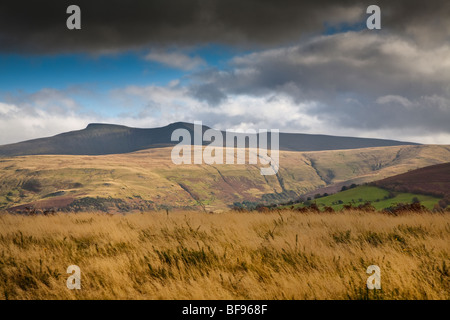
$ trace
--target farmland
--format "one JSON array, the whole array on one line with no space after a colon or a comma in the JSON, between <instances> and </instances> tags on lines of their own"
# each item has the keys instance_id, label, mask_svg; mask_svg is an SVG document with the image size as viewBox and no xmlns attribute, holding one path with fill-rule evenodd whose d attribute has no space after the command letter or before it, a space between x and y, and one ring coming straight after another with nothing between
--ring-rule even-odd
<instances>
[{"instance_id":1,"label":"farmland","mask_svg":"<svg viewBox=\"0 0 450 320\"><path fill-rule=\"evenodd\" d=\"M401 192L392 192L378 187L365 185L364 186L360 186L334 194L309 200L307 203L314 202L321 208L327 206L332 208L335 210L341 210L344 205L350 205L357 206L369 202L372 204L375 209L380 210L388 208L397 204L406 203L411 203L418 201L428 209L432 210L437 203L439 202L440 198L433 196ZM300 204L293 207L301 207L306 204Z\"/></svg>"}]
</instances>

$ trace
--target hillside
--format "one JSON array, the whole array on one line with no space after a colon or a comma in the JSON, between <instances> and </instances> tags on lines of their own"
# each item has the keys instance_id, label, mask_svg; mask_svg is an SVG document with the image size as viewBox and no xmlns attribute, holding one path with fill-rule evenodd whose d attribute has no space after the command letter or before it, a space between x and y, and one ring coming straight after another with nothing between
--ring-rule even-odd
<instances>
[{"instance_id":1,"label":"hillside","mask_svg":"<svg viewBox=\"0 0 450 320\"><path fill-rule=\"evenodd\" d=\"M426 194L442 197L450 198L450 163L445 163L443 164L435 165L422 168L376 181L371 184L389 190L403 192Z\"/></svg>"},{"instance_id":2,"label":"hillside","mask_svg":"<svg viewBox=\"0 0 450 320\"><path fill-rule=\"evenodd\" d=\"M6 157L28 155L58 154L63 155L99 155L127 153L152 148L158 148L178 144L171 141L172 132L177 129L187 129L191 134L193 145L194 125L189 123L177 122L164 127L145 129L128 127L119 125L103 124L89 124L86 129L64 133L51 137L37 139L0 146L0 157ZM418 145L414 143L379 139L360 138L288 133L280 133L280 150L291 151L307 151L352 149L373 147L407 145ZM202 132L210 128L203 125ZM225 132L221 131L223 136L225 141Z\"/></svg>"},{"instance_id":3,"label":"hillside","mask_svg":"<svg viewBox=\"0 0 450 320\"><path fill-rule=\"evenodd\" d=\"M311 192L301 196L304 202L293 206L296 207L302 207L314 201L321 208L327 206L337 210L342 209L344 205L360 206L369 201L378 210L388 208L401 203L412 203L416 200L429 209L433 209L437 205L444 210L450 203L450 163L444 163L409 171L405 173L394 175L384 179L374 181L366 185L348 188L342 191L333 193L330 196L327 190L332 190L332 187L318 188L313 196Z\"/></svg>"},{"instance_id":4,"label":"hillside","mask_svg":"<svg viewBox=\"0 0 450 320\"><path fill-rule=\"evenodd\" d=\"M214 211L228 208L235 202L249 201L270 203L295 199L302 195L328 185L359 183L375 181L414 169L450 161L450 146L423 146L400 146L332 151L304 152L280 151L280 170L276 176L262 176L258 165L174 165L170 159L171 148L156 148L124 154L93 156L67 155L47 155L25 156L0 159L0 209L23 208L30 206L41 208L66 208L70 210L99 210L118 212L164 208L191 208Z\"/></svg>"}]
</instances>

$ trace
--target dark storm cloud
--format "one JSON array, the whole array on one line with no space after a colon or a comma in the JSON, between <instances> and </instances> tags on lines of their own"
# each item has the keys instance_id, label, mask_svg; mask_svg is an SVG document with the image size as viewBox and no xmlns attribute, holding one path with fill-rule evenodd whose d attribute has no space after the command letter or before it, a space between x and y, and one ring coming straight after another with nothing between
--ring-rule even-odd
<instances>
[{"instance_id":1,"label":"dark storm cloud","mask_svg":"<svg viewBox=\"0 0 450 320\"><path fill-rule=\"evenodd\" d=\"M266 96L272 94L286 94L298 104L309 103L307 115L316 116L322 121L342 127L369 129L395 128L399 130L412 127L421 132L450 132L450 43L431 48L419 46L414 41L393 35L372 34L368 30L316 37L297 45L265 50L233 58L228 70L210 70L196 74L194 79L208 84L211 91L218 91L228 95L241 95Z\"/></svg>"},{"instance_id":2,"label":"dark storm cloud","mask_svg":"<svg viewBox=\"0 0 450 320\"><path fill-rule=\"evenodd\" d=\"M1 1L0 6L0 51L30 54L68 52L84 52L97 53L171 45L188 46L211 42L243 46L268 46L277 45L298 40L301 36L323 31L325 24L337 26L341 23L353 24L364 22L367 16L365 10L369 4L378 4L382 9L382 27L402 33L430 43L449 39L450 27L450 2L446 0L427 1L411 0L391 1L321 0L309 1L287 0L276 1L260 0L140 0L131 1L105 0L88 1L84 0L40 0L36 1ZM73 3L81 7L82 30L67 30L66 25L66 8Z\"/></svg>"},{"instance_id":3,"label":"dark storm cloud","mask_svg":"<svg viewBox=\"0 0 450 320\"><path fill-rule=\"evenodd\" d=\"M296 45L265 50L234 58L228 71L220 70L214 73L210 70L196 75L206 82L215 83L234 93L249 92L258 93L265 89L288 91L294 96L296 91L302 99L307 98L314 99L316 91L340 94L347 92L355 92L367 96L377 96L393 90L398 94L419 97L433 92L438 94L448 91L448 84L450 80L449 66L450 44L444 44L438 48L428 48L419 46L413 42L394 36L373 34L369 30L360 32L350 32L328 36L320 36ZM414 84L414 90L410 89Z\"/></svg>"}]
</instances>

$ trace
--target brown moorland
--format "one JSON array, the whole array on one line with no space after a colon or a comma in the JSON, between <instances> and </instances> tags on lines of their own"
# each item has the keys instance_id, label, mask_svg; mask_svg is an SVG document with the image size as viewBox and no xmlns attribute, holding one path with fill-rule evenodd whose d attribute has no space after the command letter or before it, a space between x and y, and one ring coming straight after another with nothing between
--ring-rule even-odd
<instances>
[{"instance_id":1,"label":"brown moorland","mask_svg":"<svg viewBox=\"0 0 450 320\"><path fill-rule=\"evenodd\" d=\"M53 207L66 208L70 211L100 210L110 212L122 212L156 210L168 207L173 208L212 211L217 211L226 209L235 202L249 201L273 203L279 201L287 201L326 186L337 188L344 184L371 182L414 169L446 162L450 160L450 146L401 146L309 152L280 151L280 169L276 175L264 176L260 174L260 166L247 164L239 165L221 164L217 165L173 164L171 160L171 148L157 148L124 154L95 156L63 155L22 156L0 159L0 209L23 208L31 206L45 210Z\"/></svg>"},{"instance_id":2,"label":"brown moorland","mask_svg":"<svg viewBox=\"0 0 450 320\"><path fill-rule=\"evenodd\" d=\"M450 199L450 162L446 163L425 167L383 179L372 183L373 185L394 191L403 192L425 194L448 198Z\"/></svg>"}]
</instances>

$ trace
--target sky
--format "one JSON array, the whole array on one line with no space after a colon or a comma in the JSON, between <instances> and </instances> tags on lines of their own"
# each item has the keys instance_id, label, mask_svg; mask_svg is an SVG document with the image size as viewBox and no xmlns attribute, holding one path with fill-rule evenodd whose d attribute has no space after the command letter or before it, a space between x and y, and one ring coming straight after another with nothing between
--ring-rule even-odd
<instances>
[{"instance_id":1,"label":"sky","mask_svg":"<svg viewBox=\"0 0 450 320\"><path fill-rule=\"evenodd\" d=\"M278 129L282 132L292 132L380 138L426 143L450 144L450 2L446 0L419 1L415 0L381 1L329 0L304 1L292 0L179 0L91 1L42 0L30 2L0 2L0 145L81 129L94 122L111 123L146 128L160 126L179 121L193 122L198 121L217 129ZM69 30L66 26L67 6L77 4L81 10L81 30ZM366 29L367 6L377 4L381 10L381 30Z\"/></svg>"}]
</instances>

